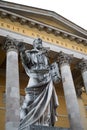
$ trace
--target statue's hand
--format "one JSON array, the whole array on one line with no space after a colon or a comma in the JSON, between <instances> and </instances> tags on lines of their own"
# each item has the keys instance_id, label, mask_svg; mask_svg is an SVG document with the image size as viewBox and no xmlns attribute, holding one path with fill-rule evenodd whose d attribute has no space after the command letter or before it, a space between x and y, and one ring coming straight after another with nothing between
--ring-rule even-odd
<instances>
[{"instance_id":1,"label":"statue's hand","mask_svg":"<svg viewBox=\"0 0 87 130\"><path fill-rule=\"evenodd\" d=\"M20 42L18 45L18 48L19 52L24 52L25 51L25 47L23 43Z\"/></svg>"}]
</instances>

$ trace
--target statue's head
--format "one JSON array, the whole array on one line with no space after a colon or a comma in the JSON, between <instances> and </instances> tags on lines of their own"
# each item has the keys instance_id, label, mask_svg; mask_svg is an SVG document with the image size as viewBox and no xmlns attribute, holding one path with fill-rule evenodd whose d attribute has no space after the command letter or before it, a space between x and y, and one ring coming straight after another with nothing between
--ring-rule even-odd
<instances>
[{"instance_id":1,"label":"statue's head","mask_svg":"<svg viewBox=\"0 0 87 130\"><path fill-rule=\"evenodd\" d=\"M37 40L36 38L33 42L33 47L39 49L43 48L42 47L42 41L39 37Z\"/></svg>"}]
</instances>

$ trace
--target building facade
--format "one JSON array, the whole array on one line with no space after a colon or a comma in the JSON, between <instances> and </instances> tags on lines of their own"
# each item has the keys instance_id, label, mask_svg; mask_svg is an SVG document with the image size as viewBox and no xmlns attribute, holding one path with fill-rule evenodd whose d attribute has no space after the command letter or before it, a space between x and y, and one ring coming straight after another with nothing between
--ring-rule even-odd
<instances>
[{"instance_id":1,"label":"building facade","mask_svg":"<svg viewBox=\"0 0 87 130\"><path fill-rule=\"evenodd\" d=\"M5 129L8 130L10 126L13 130L13 127L17 128L19 124L20 119L19 118L19 111L20 105L24 98L26 84L27 86L28 79L22 66L17 46L20 41L24 43L27 49L31 49L34 38L41 38L45 47L50 47L49 56L51 63L55 61L59 64L60 71L61 75L61 81L54 85L57 92L59 102L59 106L57 110L58 112L58 120L54 126L66 128L72 128L72 130L83 130L81 129L87 130L87 94L87 79L86 81L87 73L87 31L52 11L45 10L16 4L5 2L0 2L0 129L3 130ZM14 125L11 124L16 124Z\"/></svg>"}]
</instances>

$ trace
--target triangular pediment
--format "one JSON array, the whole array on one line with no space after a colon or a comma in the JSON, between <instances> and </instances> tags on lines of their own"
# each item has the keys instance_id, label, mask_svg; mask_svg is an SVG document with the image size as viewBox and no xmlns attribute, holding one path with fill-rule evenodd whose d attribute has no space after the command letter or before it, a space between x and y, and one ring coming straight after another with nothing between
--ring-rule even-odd
<instances>
[{"instance_id":1,"label":"triangular pediment","mask_svg":"<svg viewBox=\"0 0 87 130\"><path fill-rule=\"evenodd\" d=\"M79 36L85 38L87 38L87 31L80 27L68 20L56 13L52 11L41 9L32 7L24 6L26 5L21 5L13 3L5 2L1 1L3 2L0 2L0 9L2 9L6 11L8 11L17 15L21 16L21 17L33 20L37 22L39 22L43 24L45 24L54 28L65 31L66 32Z\"/></svg>"}]
</instances>

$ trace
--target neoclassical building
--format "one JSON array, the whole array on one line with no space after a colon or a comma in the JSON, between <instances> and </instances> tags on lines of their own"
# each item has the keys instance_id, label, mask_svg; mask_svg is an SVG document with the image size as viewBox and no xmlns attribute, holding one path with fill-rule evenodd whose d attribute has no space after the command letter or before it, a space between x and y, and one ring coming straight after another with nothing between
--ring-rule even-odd
<instances>
[{"instance_id":1,"label":"neoclassical building","mask_svg":"<svg viewBox=\"0 0 87 130\"><path fill-rule=\"evenodd\" d=\"M21 5L2 1L0 1L0 130L4 130L4 129L8 130L12 129L13 130L17 130L20 121L19 116L19 109L25 95L25 88L28 82L28 78L26 74L22 65L17 47L18 43L23 42L27 49L31 49L33 41L37 38L41 38L45 47L50 47L49 56L51 63L55 61L59 64L60 71L61 75L61 82L54 84L58 97L59 102L59 106L57 110L58 112L58 120L55 124L56 127L68 128L72 128L72 130L83 130L81 129L87 130L87 73L87 31L56 13L52 11Z\"/></svg>"}]
</instances>

